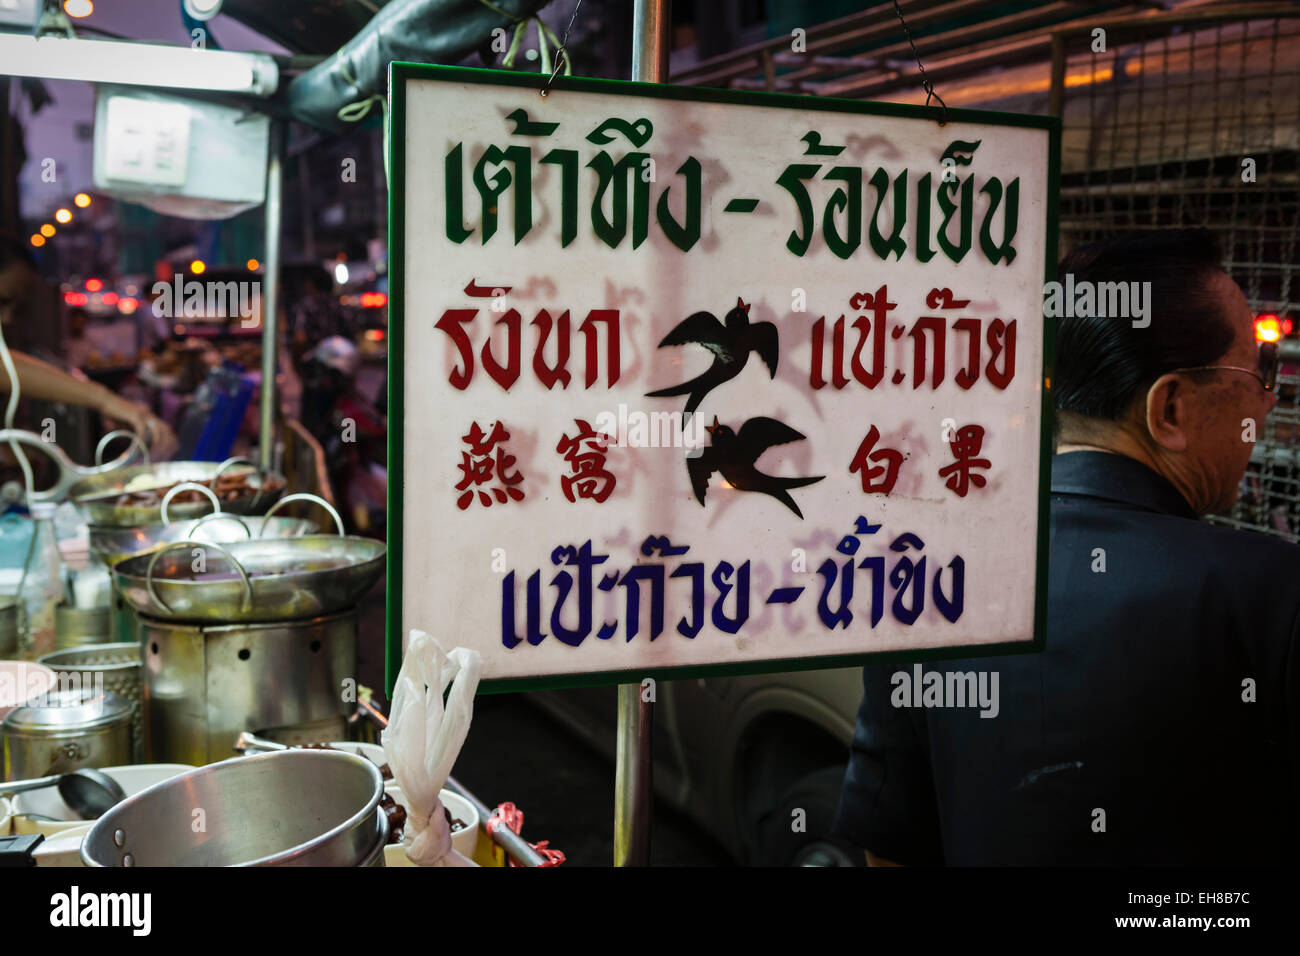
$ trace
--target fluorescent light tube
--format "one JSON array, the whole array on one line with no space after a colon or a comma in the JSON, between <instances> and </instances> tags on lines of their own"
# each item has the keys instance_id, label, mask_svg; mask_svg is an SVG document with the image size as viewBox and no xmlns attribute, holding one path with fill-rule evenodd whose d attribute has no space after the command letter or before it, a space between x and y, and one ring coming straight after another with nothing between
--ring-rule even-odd
<instances>
[{"instance_id":1,"label":"fluorescent light tube","mask_svg":"<svg viewBox=\"0 0 1300 956\"><path fill-rule=\"evenodd\" d=\"M265 97L274 93L279 81L278 68L273 58L265 54L209 50L160 44L64 38L49 36L38 39L30 36L0 33L0 74L42 78L248 94Z\"/></svg>"}]
</instances>

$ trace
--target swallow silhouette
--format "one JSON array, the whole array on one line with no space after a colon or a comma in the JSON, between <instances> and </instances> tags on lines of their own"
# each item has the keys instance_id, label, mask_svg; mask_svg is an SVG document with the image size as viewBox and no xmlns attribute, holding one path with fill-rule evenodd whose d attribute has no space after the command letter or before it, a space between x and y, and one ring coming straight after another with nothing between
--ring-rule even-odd
<instances>
[{"instance_id":1,"label":"swallow silhouette","mask_svg":"<svg viewBox=\"0 0 1300 956\"><path fill-rule=\"evenodd\" d=\"M773 446L805 439L804 435L783 423L769 417L757 417L747 420L737 433L728 426L719 424L715 416L714 424L706 429L712 437L711 445L694 458L687 458L687 466L696 499L703 505L710 476L717 471L732 486L738 490L759 492L776 498L802 519L803 515L787 489L805 486L822 480L824 476L789 478L772 476L756 470L756 461L764 451Z\"/></svg>"},{"instance_id":2,"label":"swallow silhouette","mask_svg":"<svg viewBox=\"0 0 1300 956\"><path fill-rule=\"evenodd\" d=\"M771 379L775 377L778 363L779 339L775 324L768 322L749 323L749 305L738 298L737 305L726 314L725 325L709 312L696 312L678 324L659 344L658 348L695 343L703 346L714 354L713 363L704 373L682 384L647 393L647 397L668 397L689 394L684 410L687 417L696 410L704 398L712 389L737 376L746 365L750 352L756 352L769 369Z\"/></svg>"}]
</instances>

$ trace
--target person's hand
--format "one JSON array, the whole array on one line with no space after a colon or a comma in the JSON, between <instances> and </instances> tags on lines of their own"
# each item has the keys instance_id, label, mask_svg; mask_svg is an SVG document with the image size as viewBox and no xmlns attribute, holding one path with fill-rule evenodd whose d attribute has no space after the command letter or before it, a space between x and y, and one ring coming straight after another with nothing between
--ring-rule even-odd
<instances>
[{"instance_id":1,"label":"person's hand","mask_svg":"<svg viewBox=\"0 0 1300 956\"><path fill-rule=\"evenodd\" d=\"M140 437L149 448L151 456L160 460L168 459L178 450L179 443L172 429L143 405L131 402L110 393L111 398L100 410L111 423L128 428Z\"/></svg>"}]
</instances>

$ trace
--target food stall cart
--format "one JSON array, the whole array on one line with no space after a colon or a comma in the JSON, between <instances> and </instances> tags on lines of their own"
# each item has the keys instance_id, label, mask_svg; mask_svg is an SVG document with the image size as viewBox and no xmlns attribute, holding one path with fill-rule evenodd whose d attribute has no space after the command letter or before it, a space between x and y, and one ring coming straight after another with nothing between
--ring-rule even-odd
<instances>
[{"instance_id":1,"label":"food stall cart","mask_svg":"<svg viewBox=\"0 0 1300 956\"><path fill-rule=\"evenodd\" d=\"M13 75L110 83L113 93L100 98L102 132L111 139L125 110L147 134L175 137L165 117L182 114L195 135L228 121L232 103L244 114L241 137L266 156L256 199L264 205L266 222L260 309L243 322L261 330L260 446L254 460L150 462L132 465L136 450L94 469L77 466L41 437L8 429L0 439L51 454L60 480L42 493L27 487L32 506L68 502L88 526L88 551L109 570L121 606L116 625L86 624L100 609L60 608L59 646L40 661L21 661L5 717L5 751L27 782L7 773L0 840L16 840L40 862L115 866L224 863L378 865L408 862L391 836L420 799L446 812L454 850L484 865L551 865L563 856L539 853L518 835L519 816L490 810L452 780L442 794L402 794L381 745L344 739L359 729L357 714L383 719L356 686L357 601L385 570L382 543L346 535L339 513L317 496L288 494L276 453L276 386L283 164L289 118L339 123L340 107L375 98L386 68L375 52L399 43L409 53L458 57L496 26L520 23L538 0L503 0L501 7L430 0L392 2L348 43L284 89L279 63L270 56L142 43L0 33L0 69ZM283 812L276 833L252 827L193 842L157 831L158 814L202 790L193 833L205 833L198 818L238 791ZM202 193L206 184L138 175L122 194L160 205L234 202L228 195ZM283 504L314 497L334 527L276 514ZM319 782L319 801L303 807L302 776ZM447 28L434 36L418 28L436 8ZM345 833L321 836L320 820L343 816ZM108 807L94 825L82 825L77 812L87 806ZM252 817L251 806L229 805L230 814ZM78 787L104 800L78 803ZM430 822L404 820L421 832ZM256 4L241 12L256 21Z\"/></svg>"}]
</instances>

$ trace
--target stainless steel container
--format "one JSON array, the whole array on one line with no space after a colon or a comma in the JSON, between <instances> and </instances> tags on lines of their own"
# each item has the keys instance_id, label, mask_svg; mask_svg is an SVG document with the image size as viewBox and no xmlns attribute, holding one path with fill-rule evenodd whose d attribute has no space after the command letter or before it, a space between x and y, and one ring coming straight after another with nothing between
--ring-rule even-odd
<instances>
[{"instance_id":1,"label":"stainless steel container","mask_svg":"<svg viewBox=\"0 0 1300 956\"><path fill-rule=\"evenodd\" d=\"M143 763L145 754L145 712L143 703L141 647L136 643L111 643L61 650L43 656L37 661L59 674L78 675L84 687L101 678L103 688L130 701L135 707L131 725L132 756L131 763Z\"/></svg>"},{"instance_id":2,"label":"stainless steel container","mask_svg":"<svg viewBox=\"0 0 1300 956\"><path fill-rule=\"evenodd\" d=\"M172 622L137 616L136 625L144 660L147 759L151 762L170 762L202 765L233 756L233 743L240 732L301 725L349 714L353 705L343 699L344 681L357 678L357 614L356 609L320 618L265 624L203 625Z\"/></svg>"},{"instance_id":3,"label":"stainless steel container","mask_svg":"<svg viewBox=\"0 0 1300 956\"><path fill-rule=\"evenodd\" d=\"M84 686L80 689L67 689L55 691L38 701L13 710L3 721L5 778L10 780L32 778L68 772L80 768L100 768L128 764L131 759L130 724L134 708L131 702L116 694Z\"/></svg>"},{"instance_id":4,"label":"stainless steel container","mask_svg":"<svg viewBox=\"0 0 1300 956\"><path fill-rule=\"evenodd\" d=\"M60 603L55 609L56 648L62 649L108 643L112 640L112 608L108 606L91 608L79 608Z\"/></svg>"},{"instance_id":5,"label":"stainless steel container","mask_svg":"<svg viewBox=\"0 0 1300 956\"><path fill-rule=\"evenodd\" d=\"M82 860L89 866L382 866L388 829L386 816L379 804L384 783L377 767L365 758L336 751L288 750L231 759L189 772L154 786L112 807L90 828L81 846Z\"/></svg>"}]
</instances>

